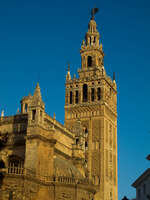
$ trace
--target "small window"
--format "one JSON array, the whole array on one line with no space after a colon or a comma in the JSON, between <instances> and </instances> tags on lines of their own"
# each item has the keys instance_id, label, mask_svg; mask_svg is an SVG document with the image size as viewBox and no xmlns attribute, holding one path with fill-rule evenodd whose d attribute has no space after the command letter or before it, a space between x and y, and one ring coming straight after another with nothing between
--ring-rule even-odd
<instances>
[{"instance_id":1,"label":"small window","mask_svg":"<svg viewBox=\"0 0 150 200\"><path fill-rule=\"evenodd\" d=\"M96 37L94 37L94 39L93 43L96 43Z\"/></svg>"},{"instance_id":2,"label":"small window","mask_svg":"<svg viewBox=\"0 0 150 200\"><path fill-rule=\"evenodd\" d=\"M25 112L29 111L28 110L28 104L25 104Z\"/></svg>"},{"instance_id":3,"label":"small window","mask_svg":"<svg viewBox=\"0 0 150 200\"><path fill-rule=\"evenodd\" d=\"M95 99L95 91L93 87L91 90L91 101L94 101Z\"/></svg>"},{"instance_id":4,"label":"small window","mask_svg":"<svg viewBox=\"0 0 150 200\"><path fill-rule=\"evenodd\" d=\"M9 200L13 200L13 192L11 190L9 193Z\"/></svg>"},{"instance_id":5,"label":"small window","mask_svg":"<svg viewBox=\"0 0 150 200\"><path fill-rule=\"evenodd\" d=\"M92 65L92 57L90 56L88 56L88 67L91 67Z\"/></svg>"},{"instance_id":6,"label":"small window","mask_svg":"<svg viewBox=\"0 0 150 200\"><path fill-rule=\"evenodd\" d=\"M36 112L36 110L32 110L32 120L35 120Z\"/></svg>"},{"instance_id":7,"label":"small window","mask_svg":"<svg viewBox=\"0 0 150 200\"><path fill-rule=\"evenodd\" d=\"M88 134L88 130L89 129L85 128L85 134Z\"/></svg>"},{"instance_id":8,"label":"small window","mask_svg":"<svg viewBox=\"0 0 150 200\"><path fill-rule=\"evenodd\" d=\"M88 142L86 140L85 144L85 148L88 148Z\"/></svg>"},{"instance_id":9,"label":"small window","mask_svg":"<svg viewBox=\"0 0 150 200\"><path fill-rule=\"evenodd\" d=\"M87 102L88 98L88 88L87 84L84 84L83 87L83 102Z\"/></svg>"},{"instance_id":10,"label":"small window","mask_svg":"<svg viewBox=\"0 0 150 200\"><path fill-rule=\"evenodd\" d=\"M72 104L72 91L70 91L70 104Z\"/></svg>"},{"instance_id":11,"label":"small window","mask_svg":"<svg viewBox=\"0 0 150 200\"><path fill-rule=\"evenodd\" d=\"M78 103L79 99L78 101L79 96L79 92L77 91L76 90L75 97L75 103L78 104Z\"/></svg>"},{"instance_id":12,"label":"small window","mask_svg":"<svg viewBox=\"0 0 150 200\"><path fill-rule=\"evenodd\" d=\"M97 88L97 100L100 100L101 98L101 88Z\"/></svg>"},{"instance_id":13,"label":"small window","mask_svg":"<svg viewBox=\"0 0 150 200\"><path fill-rule=\"evenodd\" d=\"M76 145L80 144L79 143L79 138L76 138Z\"/></svg>"}]
</instances>

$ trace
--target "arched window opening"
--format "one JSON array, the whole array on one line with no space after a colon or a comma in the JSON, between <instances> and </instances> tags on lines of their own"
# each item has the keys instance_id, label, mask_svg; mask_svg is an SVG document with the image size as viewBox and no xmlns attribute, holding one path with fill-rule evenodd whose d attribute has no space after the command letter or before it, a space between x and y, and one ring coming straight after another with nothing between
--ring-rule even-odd
<instances>
[{"instance_id":1,"label":"arched window opening","mask_svg":"<svg viewBox=\"0 0 150 200\"><path fill-rule=\"evenodd\" d=\"M0 160L0 169L5 168L5 164L3 160Z\"/></svg>"},{"instance_id":2,"label":"arched window opening","mask_svg":"<svg viewBox=\"0 0 150 200\"><path fill-rule=\"evenodd\" d=\"M93 43L96 43L96 37L94 37Z\"/></svg>"},{"instance_id":3,"label":"arched window opening","mask_svg":"<svg viewBox=\"0 0 150 200\"><path fill-rule=\"evenodd\" d=\"M95 89L93 88L91 88L91 101L94 101L95 99Z\"/></svg>"},{"instance_id":4,"label":"arched window opening","mask_svg":"<svg viewBox=\"0 0 150 200\"><path fill-rule=\"evenodd\" d=\"M91 67L92 65L92 57L90 56L88 56L88 67Z\"/></svg>"},{"instance_id":5,"label":"arched window opening","mask_svg":"<svg viewBox=\"0 0 150 200\"><path fill-rule=\"evenodd\" d=\"M88 98L88 88L87 84L84 84L83 87L83 102L87 102Z\"/></svg>"},{"instance_id":6,"label":"arched window opening","mask_svg":"<svg viewBox=\"0 0 150 200\"><path fill-rule=\"evenodd\" d=\"M88 147L88 142L86 140L85 144L85 148L87 151Z\"/></svg>"},{"instance_id":7,"label":"arched window opening","mask_svg":"<svg viewBox=\"0 0 150 200\"><path fill-rule=\"evenodd\" d=\"M88 136L88 130L89 129L85 128L84 132L85 134L86 139Z\"/></svg>"},{"instance_id":8,"label":"arched window opening","mask_svg":"<svg viewBox=\"0 0 150 200\"><path fill-rule=\"evenodd\" d=\"M88 134L88 130L89 129L85 128L85 134Z\"/></svg>"},{"instance_id":9,"label":"arched window opening","mask_svg":"<svg viewBox=\"0 0 150 200\"><path fill-rule=\"evenodd\" d=\"M32 120L35 120L36 112L35 108L33 111L32 109Z\"/></svg>"},{"instance_id":10,"label":"arched window opening","mask_svg":"<svg viewBox=\"0 0 150 200\"><path fill-rule=\"evenodd\" d=\"M72 92L71 90L70 93L70 104L72 104L72 98L73 100Z\"/></svg>"},{"instance_id":11,"label":"arched window opening","mask_svg":"<svg viewBox=\"0 0 150 200\"><path fill-rule=\"evenodd\" d=\"M79 93L80 92L76 91L75 96L75 103L78 104L79 100Z\"/></svg>"},{"instance_id":12,"label":"arched window opening","mask_svg":"<svg viewBox=\"0 0 150 200\"><path fill-rule=\"evenodd\" d=\"M98 88L97 91L97 99L100 100L101 98L101 88Z\"/></svg>"},{"instance_id":13,"label":"arched window opening","mask_svg":"<svg viewBox=\"0 0 150 200\"><path fill-rule=\"evenodd\" d=\"M79 138L76 138L76 145L80 144L79 143Z\"/></svg>"},{"instance_id":14,"label":"arched window opening","mask_svg":"<svg viewBox=\"0 0 150 200\"><path fill-rule=\"evenodd\" d=\"M25 112L29 111L28 110L28 104L25 104Z\"/></svg>"}]
</instances>

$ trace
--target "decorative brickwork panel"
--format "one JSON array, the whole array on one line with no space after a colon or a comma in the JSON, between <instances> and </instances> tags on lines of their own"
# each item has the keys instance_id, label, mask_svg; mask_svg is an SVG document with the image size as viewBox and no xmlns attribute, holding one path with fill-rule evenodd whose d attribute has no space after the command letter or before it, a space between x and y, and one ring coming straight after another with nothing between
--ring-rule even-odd
<instances>
[{"instance_id":1,"label":"decorative brickwork panel","mask_svg":"<svg viewBox=\"0 0 150 200\"><path fill-rule=\"evenodd\" d=\"M95 151L92 153L92 175L94 175L95 176L100 174L100 156L99 152Z\"/></svg>"},{"instance_id":2,"label":"decorative brickwork panel","mask_svg":"<svg viewBox=\"0 0 150 200\"><path fill-rule=\"evenodd\" d=\"M93 142L98 141L99 141L100 137L100 133L101 129L100 131L101 126L100 122L102 122L98 119L99 120L95 119L92 121L92 140Z\"/></svg>"}]
</instances>

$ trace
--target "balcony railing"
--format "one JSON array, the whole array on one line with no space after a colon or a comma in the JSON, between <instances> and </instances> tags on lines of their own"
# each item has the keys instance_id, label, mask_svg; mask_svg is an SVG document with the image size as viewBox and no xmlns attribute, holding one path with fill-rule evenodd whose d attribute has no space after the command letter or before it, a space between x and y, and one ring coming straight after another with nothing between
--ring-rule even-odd
<instances>
[{"instance_id":1,"label":"balcony railing","mask_svg":"<svg viewBox=\"0 0 150 200\"><path fill-rule=\"evenodd\" d=\"M7 168L4 168L0 169L0 173L3 173L4 175L5 177L5 175L10 176L8 175L13 176L23 177L22 176L29 178L32 178L37 180L48 184L49 183L53 183L55 182L69 184L93 184L89 181L90 180L86 178L80 179L72 177L60 176L44 176L37 174L32 170L20 167L11 166Z\"/></svg>"}]
</instances>

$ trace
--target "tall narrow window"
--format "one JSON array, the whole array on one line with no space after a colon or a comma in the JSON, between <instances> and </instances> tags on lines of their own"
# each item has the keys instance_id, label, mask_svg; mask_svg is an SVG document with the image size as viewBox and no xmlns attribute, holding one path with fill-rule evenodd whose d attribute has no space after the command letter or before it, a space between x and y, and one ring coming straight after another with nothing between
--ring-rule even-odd
<instances>
[{"instance_id":1,"label":"tall narrow window","mask_svg":"<svg viewBox=\"0 0 150 200\"><path fill-rule=\"evenodd\" d=\"M72 91L70 91L70 104L72 104Z\"/></svg>"},{"instance_id":2,"label":"tall narrow window","mask_svg":"<svg viewBox=\"0 0 150 200\"><path fill-rule=\"evenodd\" d=\"M91 101L94 101L95 97L95 91L93 87L91 90Z\"/></svg>"},{"instance_id":3,"label":"tall narrow window","mask_svg":"<svg viewBox=\"0 0 150 200\"><path fill-rule=\"evenodd\" d=\"M79 138L76 138L76 145L80 144L79 143Z\"/></svg>"},{"instance_id":4,"label":"tall narrow window","mask_svg":"<svg viewBox=\"0 0 150 200\"><path fill-rule=\"evenodd\" d=\"M28 110L28 104L25 104L25 112L29 111Z\"/></svg>"},{"instance_id":5,"label":"tall narrow window","mask_svg":"<svg viewBox=\"0 0 150 200\"><path fill-rule=\"evenodd\" d=\"M90 56L88 56L88 67L91 67L92 65L92 57Z\"/></svg>"},{"instance_id":6,"label":"tall narrow window","mask_svg":"<svg viewBox=\"0 0 150 200\"><path fill-rule=\"evenodd\" d=\"M88 142L86 140L85 144L85 148L87 151L88 147Z\"/></svg>"},{"instance_id":7,"label":"tall narrow window","mask_svg":"<svg viewBox=\"0 0 150 200\"><path fill-rule=\"evenodd\" d=\"M85 134L88 134L88 130L89 129L85 128Z\"/></svg>"},{"instance_id":8,"label":"tall narrow window","mask_svg":"<svg viewBox=\"0 0 150 200\"><path fill-rule=\"evenodd\" d=\"M35 120L36 110L32 110L32 120Z\"/></svg>"},{"instance_id":9,"label":"tall narrow window","mask_svg":"<svg viewBox=\"0 0 150 200\"><path fill-rule=\"evenodd\" d=\"M11 190L9 193L9 200L13 200L13 192Z\"/></svg>"},{"instance_id":10,"label":"tall narrow window","mask_svg":"<svg viewBox=\"0 0 150 200\"><path fill-rule=\"evenodd\" d=\"M87 84L84 84L83 87L83 102L87 102L88 98L88 88Z\"/></svg>"},{"instance_id":11,"label":"tall narrow window","mask_svg":"<svg viewBox=\"0 0 150 200\"><path fill-rule=\"evenodd\" d=\"M101 98L101 88L97 88L97 99L100 100Z\"/></svg>"},{"instance_id":12,"label":"tall narrow window","mask_svg":"<svg viewBox=\"0 0 150 200\"><path fill-rule=\"evenodd\" d=\"M78 104L79 98L79 93L80 92L76 91L75 96L75 103Z\"/></svg>"}]
</instances>

